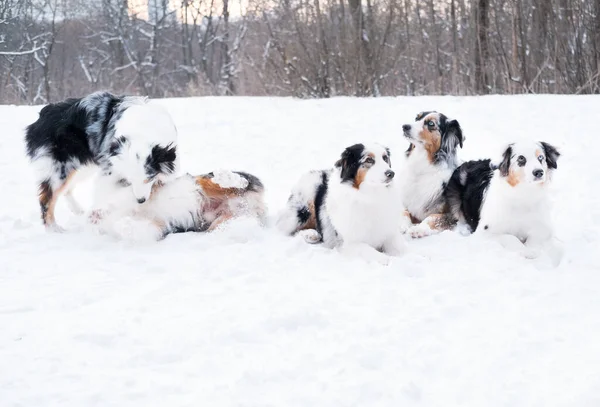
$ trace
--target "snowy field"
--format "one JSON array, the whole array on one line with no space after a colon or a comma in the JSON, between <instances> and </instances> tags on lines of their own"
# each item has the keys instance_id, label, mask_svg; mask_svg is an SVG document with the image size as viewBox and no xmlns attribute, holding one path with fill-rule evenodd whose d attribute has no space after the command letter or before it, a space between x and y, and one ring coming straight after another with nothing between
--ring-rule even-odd
<instances>
[{"instance_id":1,"label":"snowy field","mask_svg":"<svg viewBox=\"0 0 600 407\"><path fill-rule=\"evenodd\" d=\"M418 111L436 109L460 121L467 139L460 158L497 157L505 143L521 139L545 140L562 151L552 189L556 232L565 250L561 264L553 268L546 259L527 260L491 242L450 232L409 243L410 252L387 267L345 258L341 254L285 237L247 221L238 221L213 234L179 234L153 244L133 244L94 234L60 202L57 211L58 222L71 231L63 234L47 234L42 227L32 175L24 153L23 128L36 119L39 107L0 106L0 190L3 198L0 216L0 407L88 407L271 406L275 407L410 406L600 406L600 166L598 159L600 97L540 96L492 97L443 97L312 100L257 98L207 98L162 100L179 128L183 170L198 174L222 168L245 170L258 176L265 182L271 218L283 207L292 185L305 170L330 167L345 147L356 142L378 141L391 146L393 168L400 172L406 143L401 134L401 124L411 122ZM82 202L89 202L87 184L76 193Z\"/></svg>"}]
</instances>

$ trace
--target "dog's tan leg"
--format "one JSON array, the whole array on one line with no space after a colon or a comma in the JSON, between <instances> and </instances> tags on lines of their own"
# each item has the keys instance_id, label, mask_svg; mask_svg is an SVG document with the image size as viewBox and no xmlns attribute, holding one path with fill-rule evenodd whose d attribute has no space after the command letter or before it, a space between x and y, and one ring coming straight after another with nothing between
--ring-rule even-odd
<instances>
[{"instance_id":1,"label":"dog's tan leg","mask_svg":"<svg viewBox=\"0 0 600 407\"><path fill-rule=\"evenodd\" d=\"M222 224L227 221L233 218L234 217L232 213L228 211L227 211L218 216L211 224L208 229L207 232L212 232Z\"/></svg>"},{"instance_id":2,"label":"dog's tan leg","mask_svg":"<svg viewBox=\"0 0 600 407\"><path fill-rule=\"evenodd\" d=\"M51 185L50 181L43 181L40 185L39 199L42 215L43 222L47 229L50 229L56 231L63 231L56 223L54 213L57 200L60 195L65 191L76 172L77 171L72 171L65 179L59 187L54 190Z\"/></svg>"},{"instance_id":3,"label":"dog's tan leg","mask_svg":"<svg viewBox=\"0 0 600 407\"><path fill-rule=\"evenodd\" d=\"M50 204L53 200L53 190L50 184L50 181L46 180L39 184L39 201L41 212L42 221L45 226L48 226L54 223L54 209L50 210Z\"/></svg>"}]
</instances>

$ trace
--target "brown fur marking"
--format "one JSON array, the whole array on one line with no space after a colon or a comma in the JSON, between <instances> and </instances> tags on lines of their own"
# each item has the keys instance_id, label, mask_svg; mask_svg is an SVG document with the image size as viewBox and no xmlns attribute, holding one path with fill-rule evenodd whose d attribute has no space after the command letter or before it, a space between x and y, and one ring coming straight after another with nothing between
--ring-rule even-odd
<instances>
[{"instance_id":1,"label":"brown fur marking","mask_svg":"<svg viewBox=\"0 0 600 407\"><path fill-rule=\"evenodd\" d=\"M421 222L420 220L415 217L406 209L405 209L403 213L403 216L407 217L410 220L411 224L417 224Z\"/></svg>"},{"instance_id":2,"label":"brown fur marking","mask_svg":"<svg viewBox=\"0 0 600 407\"><path fill-rule=\"evenodd\" d=\"M66 189L76 172L77 171L72 171L65 179L61 186L57 190L53 191L48 181L43 182L40 186L40 190L39 199L42 212L42 217L44 225L48 227L55 224L55 218L54 214L56 203L59 197Z\"/></svg>"},{"instance_id":3,"label":"brown fur marking","mask_svg":"<svg viewBox=\"0 0 600 407\"><path fill-rule=\"evenodd\" d=\"M439 122L439 117L435 114L430 114L424 119L423 124L423 129L419 133L419 137L424 143L424 147L427 152L428 158L431 163L435 162L435 157L440 148L441 144L441 135L436 125L436 130L430 131L426 124L427 122L431 120L437 123Z\"/></svg>"},{"instance_id":4,"label":"brown fur marking","mask_svg":"<svg viewBox=\"0 0 600 407\"><path fill-rule=\"evenodd\" d=\"M437 230L441 231L449 229L453 226L455 222L453 221L452 217L445 213L441 213L439 214L433 214L429 216L424 220L432 230Z\"/></svg>"},{"instance_id":5,"label":"brown fur marking","mask_svg":"<svg viewBox=\"0 0 600 407\"><path fill-rule=\"evenodd\" d=\"M509 171L509 174L507 178L507 182L513 187L514 187L520 183L522 179L522 173L523 171L521 169L517 170L511 168Z\"/></svg>"},{"instance_id":6,"label":"brown fur marking","mask_svg":"<svg viewBox=\"0 0 600 407\"><path fill-rule=\"evenodd\" d=\"M297 231L309 229L315 229L315 231L317 227L316 218L316 213L314 203L314 201L312 201L307 204L310 215L310 216L306 223L297 229Z\"/></svg>"},{"instance_id":7,"label":"brown fur marking","mask_svg":"<svg viewBox=\"0 0 600 407\"><path fill-rule=\"evenodd\" d=\"M368 168L360 167L362 168L359 168L354 179L353 183L353 187L357 189L359 189L361 185L365 178L368 171Z\"/></svg>"},{"instance_id":8,"label":"brown fur marking","mask_svg":"<svg viewBox=\"0 0 600 407\"><path fill-rule=\"evenodd\" d=\"M44 226L47 222L48 204L52 197L52 190L49 181L43 181L39 186L39 202L41 211L41 215Z\"/></svg>"},{"instance_id":9,"label":"brown fur marking","mask_svg":"<svg viewBox=\"0 0 600 407\"><path fill-rule=\"evenodd\" d=\"M213 231L225 222L233 218L233 214L229 211L224 211L226 212L221 213L211 224L207 230L209 232Z\"/></svg>"},{"instance_id":10,"label":"brown fur marking","mask_svg":"<svg viewBox=\"0 0 600 407\"><path fill-rule=\"evenodd\" d=\"M359 189L361 184L364 180L369 169L361 166L358 170L355 177L353 182L353 186L354 188ZM371 158L374 160L376 159L375 154L371 153L370 153L365 156Z\"/></svg>"},{"instance_id":11,"label":"brown fur marking","mask_svg":"<svg viewBox=\"0 0 600 407\"><path fill-rule=\"evenodd\" d=\"M232 197L241 195L245 190L234 188L223 188L218 184L212 181L212 179L204 176L196 176L196 184L200 186L204 194L208 197L212 199L216 199L223 200Z\"/></svg>"},{"instance_id":12,"label":"brown fur marking","mask_svg":"<svg viewBox=\"0 0 600 407\"><path fill-rule=\"evenodd\" d=\"M164 184L162 181L158 180L152 186L150 195L150 199L152 199L152 196L165 185Z\"/></svg>"},{"instance_id":13,"label":"brown fur marking","mask_svg":"<svg viewBox=\"0 0 600 407\"><path fill-rule=\"evenodd\" d=\"M411 221L413 224L417 224L421 222L422 221L411 214L409 214Z\"/></svg>"}]
</instances>

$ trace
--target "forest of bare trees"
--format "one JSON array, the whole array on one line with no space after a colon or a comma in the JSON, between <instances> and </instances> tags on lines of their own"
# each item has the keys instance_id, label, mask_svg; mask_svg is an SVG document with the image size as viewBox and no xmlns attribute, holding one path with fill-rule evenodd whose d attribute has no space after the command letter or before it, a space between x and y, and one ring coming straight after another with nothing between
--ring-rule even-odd
<instances>
[{"instance_id":1,"label":"forest of bare trees","mask_svg":"<svg viewBox=\"0 0 600 407\"><path fill-rule=\"evenodd\" d=\"M0 103L41 104L102 89L158 97L201 95L270 95L325 98L339 95L368 96L439 94L600 93L600 0L199 0L0 0Z\"/></svg>"}]
</instances>

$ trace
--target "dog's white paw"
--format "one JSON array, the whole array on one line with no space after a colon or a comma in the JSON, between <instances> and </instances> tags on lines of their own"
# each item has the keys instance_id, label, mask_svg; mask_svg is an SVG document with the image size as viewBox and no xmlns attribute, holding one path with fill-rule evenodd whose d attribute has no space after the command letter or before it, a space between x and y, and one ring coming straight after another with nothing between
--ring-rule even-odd
<instances>
[{"instance_id":1,"label":"dog's white paw","mask_svg":"<svg viewBox=\"0 0 600 407\"><path fill-rule=\"evenodd\" d=\"M307 230L302 230L297 233L297 235L303 238L305 242L309 243L310 244L315 244L321 242L322 238L321 236L316 230L312 229L305 229Z\"/></svg>"},{"instance_id":2,"label":"dog's white paw","mask_svg":"<svg viewBox=\"0 0 600 407\"><path fill-rule=\"evenodd\" d=\"M104 219L105 215L104 211L100 210L101 209L97 209L91 211L88 217L90 223L96 225L98 224Z\"/></svg>"},{"instance_id":3,"label":"dog's white paw","mask_svg":"<svg viewBox=\"0 0 600 407\"><path fill-rule=\"evenodd\" d=\"M407 233L413 238L422 238L430 235L433 234L433 230L426 224L422 223L420 223L409 228L408 232Z\"/></svg>"}]
</instances>

